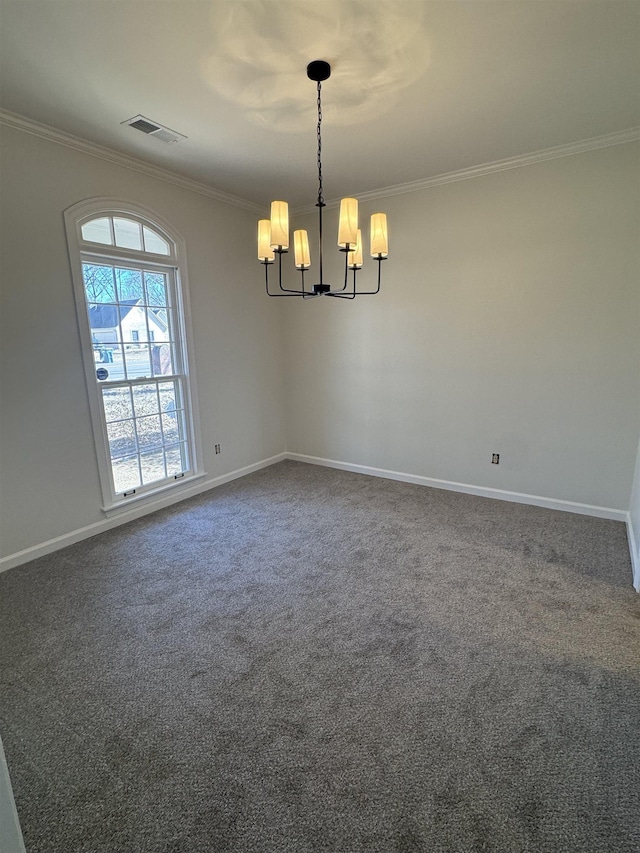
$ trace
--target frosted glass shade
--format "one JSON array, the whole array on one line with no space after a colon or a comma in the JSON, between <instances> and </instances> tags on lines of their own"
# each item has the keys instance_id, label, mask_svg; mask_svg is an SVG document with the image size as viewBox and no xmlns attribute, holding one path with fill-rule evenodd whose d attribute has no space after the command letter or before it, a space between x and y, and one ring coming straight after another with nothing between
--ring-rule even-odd
<instances>
[{"instance_id":1,"label":"frosted glass shade","mask_svg":"<svg viewBox=\"0 0 640 853\"><path fill-rule=\"evenodd\" d=\"M289 245L289 223L288 206L287 202L281 201L273 201L271 204L271 248L275 249L277 248L288 249Z\"/></svg>"},{"instance_id":2,"label":"frosted glass shade","mask_svg":"<svg viewBox=\"0 0 640 853\"><path fill-rule=\"evenodd\" d=\"M342 198L340 206L340 213L338 233L338 245L342 248L346 248L350 246L354 246L357 242L358 216L358 201L354 198Z\"/></svg>"},{"instance_id":3,"label":"frosted glass shade","mask_svg":"<svg viewBox=\"0 0 640 853\"><path fill-rule=\"evenodd\" d=\"M350 269L359 269L363 266L362 245L362 237L361 230L357 229L357 241L355 251L348 251L348 265Z\"/></svg>"},{"instance_id":4,"label":"frosted glass shade","mask_svg":"<svg viewBox=\"0 0 640 853\"><path fill-rule=\"evenodd\" d=\"M294 233L294 242L295 264L296 268L301 269L308 269L310 265L310 256L307 230L296 230Z\"/></svg>"},{"instance_id":5,"label":"frosted glass shade","mask_svg":"<svg viewBox=\"0 0 640 853\"><path fill-rule=\"evenodd\" d=\"M258 220L258 259L262 262L274 260L274 253L271 247L271 225L270 220L266 219Z\"/></svg>"},{"instance_id":6,"label":"frosted glass shade","mask_svg":"<svg viewBox=\"0 0 640 853\"><path fill-rule=\"evenodd\" d=\"M371 257L376 258L381 257L386 258L388 255L388 242L387 221L386 214L382 213L374 213L371 217L371 226L370 230L371 246Z\"/></svg>"}]
</instances>

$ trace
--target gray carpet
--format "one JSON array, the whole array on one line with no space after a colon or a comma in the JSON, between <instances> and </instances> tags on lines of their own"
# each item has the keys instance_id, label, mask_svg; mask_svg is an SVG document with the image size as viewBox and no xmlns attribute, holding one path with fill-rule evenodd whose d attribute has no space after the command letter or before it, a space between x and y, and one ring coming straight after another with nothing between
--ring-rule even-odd
<instances>
[{"instance_id":1,"label":"gray carpet","mask_svg":"<svg viewBox=\"0 0 640 853\"><path fill-rule=\"evenodd\" d=\"M640 598L634 592L623 524L447 492L290 462L286 462L0 575L0 724L28 853L210 853L394 853L487 853L636 853L640 848Z\"/></svg>"}]
</instances>

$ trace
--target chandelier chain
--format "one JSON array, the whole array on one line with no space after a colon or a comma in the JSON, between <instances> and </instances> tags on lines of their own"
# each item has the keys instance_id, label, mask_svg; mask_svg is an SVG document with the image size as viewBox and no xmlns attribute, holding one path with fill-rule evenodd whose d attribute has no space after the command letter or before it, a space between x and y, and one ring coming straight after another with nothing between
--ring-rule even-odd
<instances>
[{"instance_id":1,"label":"chandelier chain","mask_svg":"<svg viewBox=\"0 0 640 853\"><path fill-rule=\"evenodd\" d=\"M321 129L322 117L321 88L321 82L317 81L317 112L318 116L317 129L317 138L318 144L317 153L318 175L318 206L324 205L323 190L322 163L321 159L322 145Z\"/></svg>"}]
</instances>

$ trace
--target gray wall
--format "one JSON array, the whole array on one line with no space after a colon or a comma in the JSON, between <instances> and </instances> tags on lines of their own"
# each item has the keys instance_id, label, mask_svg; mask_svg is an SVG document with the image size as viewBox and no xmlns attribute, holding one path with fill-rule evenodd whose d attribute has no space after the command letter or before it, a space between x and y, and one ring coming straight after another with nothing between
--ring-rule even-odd
<instances>
[{"instance_id":1,"label":"gray wall","mask_svg":"<svg viewBox=\"0 0 640 853\"><path fill-rule=\"evenodd\" d=\"M258 262L253 263L254 214L26 133L3 128L1 358L2 363L0 556L8 555L102 520L101 499L63 222L63 211L77 201L96 196L110 196L140 203L166 219L186 239L195 351L195 371L199 396L205 469L210 479L282 452L285 447L280 308L262 295ZM214 456L214 443L222 444L222 454Z\"/></svg>"},{"instance_id":2,"label":"gray wall","mask_svg":"<svg viewBox=\"0 0 640 853\"><path fill-rule=\"evenodd\" d=\"M80 199L110 195L142 204L166 219L186 238L205 469L211 479L278 454L286 448L292 452L484 487L490 487L629 511L640 429L640 294L638 262L638 144L612 147L361 205L362 214L385 209L390 219L391 258L384 264L383 294L350 302L324 299L306 302L266 299L254 254L255 215L24 132L3 130L2 247L1 557L101 521L100 493L62 217L63 210ZM632 514L639 530L640 484L635 487ZM502 454L499 467L489 464L492 451ZM222 443L222 455L212 455L215 442Z\"/></svg>"},{"instance_id":3,"label":"gray wall","mask_svg":"<svg viewBox=\"0 0 640 853\"><path fill-rule=\"evenodd\" d=\"M288 450L297 453L473 485L507 490L628 511L640 426L640 299L638 242L638 145L634 143L585 153L361 205L361 215L384 209L389 216L390 258L383 265L383 294L347 302L325 299L285 306ZM326 245L333 246L333 212L329 212ZM500 465L491 465L491 452L500 452Z\"/></svg>"}]
</instances>

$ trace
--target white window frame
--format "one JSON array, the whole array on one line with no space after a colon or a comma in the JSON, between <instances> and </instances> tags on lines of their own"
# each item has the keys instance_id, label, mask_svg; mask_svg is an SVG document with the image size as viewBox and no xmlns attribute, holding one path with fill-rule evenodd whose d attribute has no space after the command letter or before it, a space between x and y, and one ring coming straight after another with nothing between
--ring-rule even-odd
<instances>
[{"instance_id":1,"label":"white window frame","mask_svg":"<svg viewBox=\"0 0 640 853\"><path fill-rule=\"evenodd\" d=\"M108 517L125 511L132 506L157 501L161 494L170 490L181 490L207 475L201 466L203 458L196 386L193 375L194 356L192 340L185 243L181 236L155 213L130 202L108 198L94 198L77 203L64 212L65 223L77 317L102 495L102 509ZM182 376L188 447L191 461L190 470L178 479L137 488L134 494L115 494L108 438L101 393L97 379L82 267L84 260L101 261L115 264L146 265L167 271L173 282L175 320L178 330L180 372ZM169 246L169 254L159 254L88 241L83 238L81 228L88 220L107 216L131 219L155 231L166 240Z\"/></svg>"}]
</instances>

